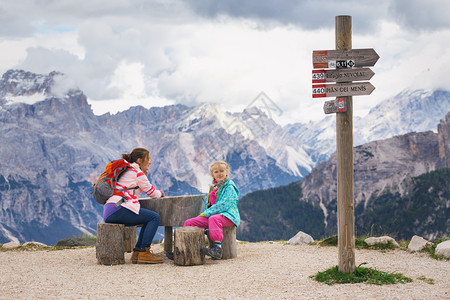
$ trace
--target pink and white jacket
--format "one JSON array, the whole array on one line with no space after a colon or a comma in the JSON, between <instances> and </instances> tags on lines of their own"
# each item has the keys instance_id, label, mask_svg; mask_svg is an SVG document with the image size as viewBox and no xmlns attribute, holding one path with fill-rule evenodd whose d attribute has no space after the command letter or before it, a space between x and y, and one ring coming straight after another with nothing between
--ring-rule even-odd
<instances>
[{"instance_id":1,"label":"pink and white jacket","mask_svg":"<svg viewBox=\"0 0 450 300\"><path fill-rule=\"evenodd\" d=\"M140 169L139 165L136 163L128 163L130 169L126 170L121 176L118 181L116 185L116 189L121 189L130 188L138 186L138 189L130 190L122 192L125 198L121 206L126 208L138 214L139 214L140 204L138 200L140 196L143 192L152 198L160 198L162 195L161 191L155 189L155 188L149 181L147 177ZM116 203L122 199L122 196L118 195L114 195L108 199L106 203Z\"/></svg>"}]
</instances>

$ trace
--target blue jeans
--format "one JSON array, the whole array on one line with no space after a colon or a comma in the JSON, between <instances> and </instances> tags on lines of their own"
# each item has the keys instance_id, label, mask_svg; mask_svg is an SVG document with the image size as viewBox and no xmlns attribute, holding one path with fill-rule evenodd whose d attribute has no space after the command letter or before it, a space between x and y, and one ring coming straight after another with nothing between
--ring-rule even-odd
<instances>
[{"instance_id":1,"label":"blue jeans","mask_svg":"<svg viewBox=\"0 0 450 300\"><path fill-rule=\"evenodd\" d=\"M140 214L136 214L130 210L123 207L108 217L104 222L109 223L123 224L126 226L130 226L143 225L140 231L139 237L137 242L134 248L139 248L143 249L151 246L151 243L155 235L160 222L160 216L155 212L144 208L140 208L139 213Z\"/></svg>"}]
</instances>

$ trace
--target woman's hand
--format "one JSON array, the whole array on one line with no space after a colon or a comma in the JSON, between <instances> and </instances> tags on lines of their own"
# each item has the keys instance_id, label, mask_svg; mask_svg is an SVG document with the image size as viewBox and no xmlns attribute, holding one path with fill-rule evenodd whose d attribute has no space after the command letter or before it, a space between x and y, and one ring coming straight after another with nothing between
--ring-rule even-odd
<instances>
[{"instance_id":1,"label":"woman's hand","mask_svg":"<svg viewBox=\"0 0 450 300\"><path fill-rule=\"evenodd\" d=\"M161 189L158 190L161 192L161 197L165 197L165 194L163 190Z\"/></svg>"}]
</instances>

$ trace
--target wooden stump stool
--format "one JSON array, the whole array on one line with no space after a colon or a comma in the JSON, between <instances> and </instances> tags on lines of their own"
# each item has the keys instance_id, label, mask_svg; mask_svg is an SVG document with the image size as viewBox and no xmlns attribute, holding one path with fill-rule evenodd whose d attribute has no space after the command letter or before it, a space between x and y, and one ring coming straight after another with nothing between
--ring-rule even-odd
<instances>
[{"instance_id":1,"label":"wooden stump stool","mask_svg":"<svg viewBox=\"0 0 450 300\"><path fill-rule=\"evenodd\" d=\"M228 259L235 258L237 257L236 236L236 226L226 226L228 227L223 227L223 235L222 248L223 250L222 259ZM209 240L209 244L211 247L213 243L214 242Z\"/></svg>"},{"instance_id":2,"label":"wooden stump stool","mask_svg":"<svg viewBox=\"0 0 450 300\"><path fill-rule=\"evenodd\" d=\"M124 252L130 253L132 252L137 241L137 236L136 232L137 230L137 226L129 226L124 227L123 237L124 243Z\"/></svg>"},{"instance_id":3,"label":"wooden stump stool","mask_svg":"<svg viewBox=\"0 0 450 300\"><path fill-rule=\"evenodd\" d=\"M97 226L96 255L99 264L112 265L124 263L124 259L123 252L131 253L136 243L136 230L137 226L126 227L122 224L98 223Z\"/></svg>"},{"instance_id":4,"label":"wooden stump stool","mask_svg":"<svg viewBox=\"0 0 450 300\"><path fill-rule=\"evenodd\" d=\"M174 236L174 264L184 266L196 265L200 265L205 263L205 255L201 252L201 248L205 247L205 241L204 230L197 227L188 226L186 227L180 227L175 229Z\"/></svg>"},{"instance_id":5,"label":"wooden stump stool","mask_svg":"<svg viewBox=\"0 0 450 300\"><path fill-rule=\"evenodd\" d=\"M98 223L97 226L96 253L96 257L99 264L109 265L125 264L124 253L124 225L120 224Z\"/></svg>"}]
</instances>

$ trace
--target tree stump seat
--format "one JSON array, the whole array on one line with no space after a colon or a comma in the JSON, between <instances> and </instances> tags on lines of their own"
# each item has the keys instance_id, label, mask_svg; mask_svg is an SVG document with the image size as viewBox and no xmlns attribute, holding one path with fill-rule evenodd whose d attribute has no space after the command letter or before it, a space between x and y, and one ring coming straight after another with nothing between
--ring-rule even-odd
<instances>
[{"instance_id":1,"label":"tree stump seat","mask_svg":"<svg viewBox=\"0 0 450 300\"><path fill-rule=\"evenodd\" d=\"M136 243L136 226L127 227L122 224L98 223L97 226L96 253L97 263L105 265L125 264L124 253L125 252L131 253Z\"/></svg>"},{"instance_id":2,"label":"tree stump seat","mask_svg":"<svg viewBox=\"0 0 450 300\"><path fill-rule=\"evenodd\" d=\"M205 254L201 250L205 245L205 240L204 229L198 227L188 226L186 227L180 227L175 229L174 242L174 264L176 265L187 266L200 265L205 263Z\"/></svg>"},{"instance_id":3,"label":"tree stump seat","mask_svg":"<svg viewBox=\"0 0 450 300\"><path fill-rule=\"evenodd\" d=\"M236 258L237 256L236 235L236 226L234 225L232 226L223 227L223 235L222 248L223 250L222 259L229 259ZM214 241L208 240L210 246L212 246L213 242Z\"/></svg>"}]
</instances>

